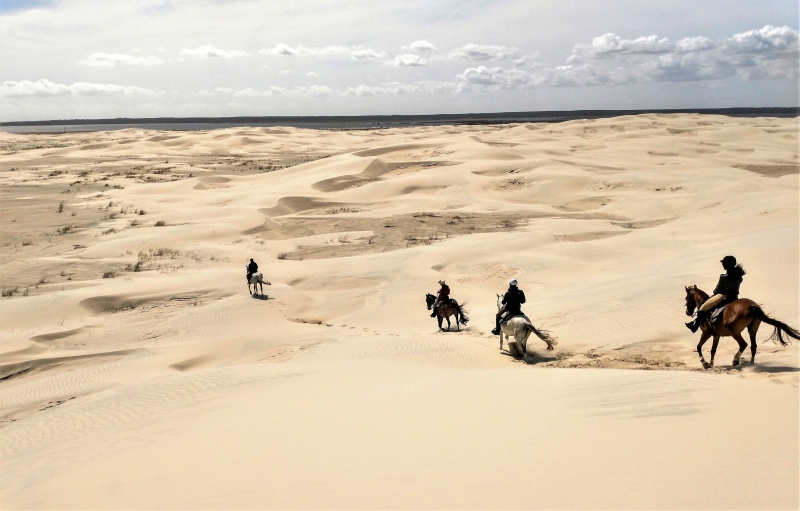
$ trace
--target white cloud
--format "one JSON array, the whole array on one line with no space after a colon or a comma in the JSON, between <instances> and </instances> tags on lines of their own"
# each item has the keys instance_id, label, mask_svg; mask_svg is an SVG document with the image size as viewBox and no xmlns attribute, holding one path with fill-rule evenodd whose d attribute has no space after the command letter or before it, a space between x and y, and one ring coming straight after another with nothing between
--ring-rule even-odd
<instances>
[{"instance_id":1,"label":"white cloud","mask_svg":"<svg viewBox=\"0 0 800 511\"><path fill-rule=\"evenodd\" d=\"M319 76L320 75L314 72L308 72L304 75L307 77L314 78L318 78Z\"/></svg>"},{"instance_id":2,"label":"white cloud","mask_svg":"<svg viewBox=\"0 0 800 511\"><path fill-rule=\"evenodd\" d=\"M331 46L316 48L308 48L300 45L294 48L284 43L279 43L274 48L262 49L259 53L266 55L291 56L322 56L345 55L350 53L350 49L344 46Z\"/></svg>"},{"instance_id":3,"label":"white cloud","mask_svg":"<svg viewBox=\"0 0 800 511\"><path fill-rule=\"evenodd\" d=\"M378 86L368 86L363 84L353 87L349 87L338 93L344 96L365 96L384 95L407 94L424 92L424 88L418 85L406 84L402 84L395 82L391 82L382 84Z\"/></svg>"},{"instance_id":4,"label":"white cloud","mask_svg":"<svg viewBox=\"0 0 800 511\"><path fill-rule=\"evenodd\" d=\"M778 27L767 25L761 29L735 34L726 41L726 49L730 51L759 54L790 52L796 53L798 50L798 32L788 26Z\"/></svg>"},{"instance_id":5,"label":"white cloud","mask_svg":"<svg viewBox=\"0 0 800 511\"><path fill-rule=\"evenodd\" d=\"M348 47L344 46L306 47L300 45L296 47L292 47L284 43L280 43L272 48L263 49L259 52L264 55L275 56L349 56L354 60L360 60L381 59L386 58L386 52L378 51L360 45Z\"/></svg>"},{"instance_id":6,"label":"white cloud","mask_svg":"<svg viewBox=\"0 0 800 511\"><path fill-rule=\"evenodd\" d=\"M133 86L125 86L113 84L103 84L83 82L76 82L70 85L55 83L45 79L41 79L35 82L26 80L18 81L5 81L0 87L0 97L40 97L70 95L136 95L155 94L154 90Z\"/></svg>"},{"instance_id":7,"label":"white cloud","mask_svg":"<svg viewBox=\"0 0 800 511\"><path fill-rule=\"evenodd\" d=\"M294 74L294 71L290 69L284 69L279 72L279 73L283 75L287 75Z\"/></svg>"},{"instance_id":8,"label":"white cloud","mask_svg":"<svg viewBox=\"0 0 800 511\"><path fill-rule=\"evenodd\" d=\"M716 80L738 76L745 79L790 78L798 76L798 32L789 27L766 26L760 29L744 32L716 42L704 36L688 37L674 42L654 35L632 39L625 39L611 33L595 38L590 45L582 44L575 45L572 55L567 59L568 66L556 68L559 72L553 74L554 83L568 85L583 85Z\"/></svg>"},{"instance_id":9,"label":"white cloud","mask_svg":"<svg viewBox=\"0 0 800 511\"><path fill-rule=\"evenodd\" d=\"M403 50L416 51L418 52L433 51L437 49L436 46L429 42L424 40L418 40L411 43L410 45L403 47Z\"/></svg>"},{"instance_id":10,"label":"white cloud","mask_svg":"<svg viewBox=\"0 0 800 511\"><path fill-rule=\"evenodd\" d=\"M89 66L113 67L118 64L127 65L132 65L149 66L162 64L163 60L157 57L151 55L146 57L141 57L123 54L109 53L95 53L78 63L82 65ZM135 48L133 51L137 51Z\"/></svg>"},{"instance_id":11,"label":"white cloud","mask_svg":"<svg viewBox=\"0 0 800 511\"><path fill-rule=\"evenodd\" d=\"M353 48L350 54L353 60L363 60L382 59L386 58L387 54L381 51L376 51L372 49L359 46Z\"/></svg>"},{"instance_id":12,"label":"white cloud","mask_svg":"<svg viewBox=\"0 0 800 511\"><path fill-rule=\"evenodd\" d=\"M543 82L535 78L530 73L515 69L506 69L499 67L488 68L484 66L479 66L476 68L469 68L457 76L457 92L492 89L495 90L508 89L531 88Z\"/></svg>"},{"instance_id":13,"label":"white cloud","mask_svg":"<svg viewBox=\"0 0 800 511\"><path fill-rule=\"evenodd\" d=\"M458 59L478 61L520 60L524 58L518 47L513 47L494 45L489 45L467 44L465 46L451 50L446 56L447 59Z\"/></svg>"},{"instance_id":14,"label":"white cloud","mask_svg":"<svg viewBox=\"0 0 800 511\"><path fill-rule=\"evenodd\" d=\"M246 52L237 50L229 51L219 49L211 45L204 45L197 48L188 49L188 48L180 50L179 55L200 58L234 58L246 56Z\"/></svg>"},{"instance_id":15,"label":"white cloud","mask_svg":"<svg viewBox=\"0 0 800 511\"><path fill-rule=\"evenodd\" d=\"M386 62L386 65L391 66L417 67L424 66L428 66L428 61L418 55L414 54L401 54L396 56L391 60Z\"/></svg>"}]
</instances>

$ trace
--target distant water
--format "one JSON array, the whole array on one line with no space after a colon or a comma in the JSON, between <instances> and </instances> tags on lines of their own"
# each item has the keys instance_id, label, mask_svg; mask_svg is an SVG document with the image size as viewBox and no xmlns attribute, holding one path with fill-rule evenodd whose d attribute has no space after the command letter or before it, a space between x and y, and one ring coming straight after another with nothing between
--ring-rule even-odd
<instances>
[{"instance_id":1,"label":"distant water","mask_svg":"<svg viewBox=\"0 0 800 511\"><path fill-rule=\"evenodd\" d=\"M314 129L373 129L420 126L502 124L528 122L561 122L570 120L606 118L624 115L693 113L722 115L742 117L795 117L800 115L800 108L774 108L687 109L683 110L596 110L459 114L415 115L272 117L181 118L113 119L13 122L0 123L0 131L15 133L59 133L119 130L134 128L152 130L168 130L183 131L206 130L236 127L292 127Z\"/></svg>"}]
</instances>

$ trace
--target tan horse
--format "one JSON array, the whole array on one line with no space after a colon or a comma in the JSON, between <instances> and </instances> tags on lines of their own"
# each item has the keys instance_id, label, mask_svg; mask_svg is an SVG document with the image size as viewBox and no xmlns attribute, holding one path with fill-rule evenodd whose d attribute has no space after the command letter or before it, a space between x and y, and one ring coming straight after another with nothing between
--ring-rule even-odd
<instances>
[{"instance_id":1,"label":"tan horse","mask_svg":"<svg viewBox=\"0 0 800 511\"><path fill-rule=\"evenodd\" d=\"M454 315L457 326L457 331L460 331L460 324L466 325L469 320L464 309L465 304L459 305L455 300L451 299L449 301L438 306L436 315L440 331L445 331L442 327L442 320L447 319L447 331L450 330L451 325L449 317ZM437 296L427 293L426 298L427 309L430 311L436 299Z\"/></svg>"},{"instance_id":2,"label":"tan horse","mask_svg":"<svg viewBox=\"0 0 800 511\"><path fill-rule=\"evenodd\" d=\"M503 350L504 335L508 340L509 353L516 358L522 358L527 361L527 340L531 333L533 333L547 344L547 351L552 351L557 343L557 339L545 330L539 330L534 327L530 319L523 315L518 315L501 324L500 339L500 349ZM497 294L497 305L499 311L502 306L502 296ZM513 336L514 340L510 340Z\"/></svg>"},{"instance_id":3,"label":"tan horse","mask_svg":"<svg viewBox=\"0 0 800 511\"><path fill-rule=\"evenodd\" d=\"M770 339L779 341L782 346L787 345L782 336L782 332L796 339L800 339L800 332L784 323L769 317L756 302L748 299L739 299L728 304L721 317L712 324L708 320L701 325L702 334L697 349L702 364L705 369L713 367L715 355L720 337L731 336L738 342L739 349L732 362L733 367L739 365L741 355L748 346L741 334L745 327L749 333L751 344L751 363L754 363L757 350L756 334L762 321L776 328ZM709 296L694 285L686 288L686 315L692 316L696 308L700 306ZM713 336L710 362L705 361L702 351L702 345Z\"/></svg>"}]
</instances>

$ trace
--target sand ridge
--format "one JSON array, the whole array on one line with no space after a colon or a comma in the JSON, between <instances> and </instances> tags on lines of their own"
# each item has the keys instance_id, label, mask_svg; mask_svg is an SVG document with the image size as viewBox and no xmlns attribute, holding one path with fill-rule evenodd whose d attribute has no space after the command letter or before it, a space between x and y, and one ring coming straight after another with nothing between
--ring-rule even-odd
<instances>
[{"instance_id":1,"label":"sand ridge","mask_svg":"<svg viewBox=\"0 0 800 511\"><path fill-rule=\"evenodd\" d=\"M717 505L699 492L658 490L658 480L641 476L642 467L621 460L619 478L591 484L591 462L574 477L595 488L595 502L564 489L581 456L557 424L576 419L610 433L608 445L576 442L602 459L634 454L623 433L666 440L651 453L660 477L693 488L686 466L723 474L747 469L737 453L715 448L713 461L696 452L675 460L670 453L694 431L736 420L742 428L714 434L726 446L761 426L754 411L776 418L779 434L746 449L751 459L768 460L783 470L770 495L728 505L795 506L797 465L796 432L800 342L783 348L766 341L772 328L761 326L757 364L731 367L735 341L722 339L713 370L703 372L693 348L698 340L685 327L683 286L695 284L711 292L724 255L735 254L748 271L741 291L778 319L800 327L798 229L798 120L675 114L535 124L425 127L354 131L244 128L183 132L137 130L43 135L0 134L0 212L4 232L0 246L0 465L28 487L0 484L0 499L17 507L561 507L619 506L612 489L624 485L633 505L652 508L654 491L667 507ZM553 331L561 342L554 353L532 338L529 365L500 351L492 329L496 297L516 277L529 298L524 310L537 326ZM461 333L438 333L423 299L445 278L459 302L466 303L471 321ZM485 467L545 479L552 488L516 494ZM247 295L243 269L252 256L271 283L262 298ZM492 414L511 422L522 443L496 443ZM196 495L169 472L191 474L206 486ZM549 446L522 430L531 423L554 438ZM116 479L106 463L126 464L131 483ZM325 493L305 492L301 474L321 482ZM380 479L402 481L412 492L399 493ZM217 481L204 473L215 458L221 466ZM443 436L466 422L470 437ZM523 454L534 457L551 475L536 472ZM145 474L153 459L162 481ZM436 417L426 438L425 414ZM434 456L401 446L422 445ZM66 487L83 488L66 500ZM576 423L568 434L588 434ZM225 501L225 486L239 489ZM397 441L379 438L388 429ZM133 483L149 490L138 496Z\"/></svg>"}]
</instances>

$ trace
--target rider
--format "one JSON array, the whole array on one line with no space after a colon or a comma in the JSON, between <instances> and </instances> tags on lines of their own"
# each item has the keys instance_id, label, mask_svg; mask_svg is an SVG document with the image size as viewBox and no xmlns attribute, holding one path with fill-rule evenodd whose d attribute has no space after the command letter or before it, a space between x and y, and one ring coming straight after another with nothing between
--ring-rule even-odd
<instances>
[{"instance_id":1,"label":"rider","mask_svg":"<svg viewBox=\"0 0 800 511\"><path fill-rule=\"evenodd\" d=\"M695 319L685 325L694 333L700 326L700 325L708 319L711 310L715 308L734 301L738 298L740 286L746 273L740 264L737 264L735 256L727 255L720 261L727 273L721 274L717 285L712 294L698 309Z\"/></svg>"},{"instance_id":2,"label":"rider","mask_svg":"<svg viewBox=\"0 0 800 511\"><path fill-rule=\"evenodd\" d=\"M523 291L517 287L517 280L512 278L509 282L509 289L505 294L501 302L503 306L499 309L496 315L496 324L495 329L491 331L493 335L498 335L500 332L500 323L504 314L508 317L522 314L520 306L526 302L525 296Z\"/></svg>"},{"instance_id":3,"label":"rider","mask_svg":"<svg viewBox=\"0 0 800 511\"><path fill-rule=\"evenodd\" d=\"M436 317L437 311L437 307L441 304L449 299L450 289L444 280L439 280L438 283L441 287L436 298L432 307L432 312L431 317Z\"/></svg>"},{"instance_id":4,"label":"rider","mask_svg":"<svg viewBox=\"0 0 800 511\"><path fill-rule=\"evenodd\" d=\"M248 285L250 284L250 280L253 274L257 272L258 270L258 266L252 258L250 258L250 262L247 266L247 277L246 275Z\"/></svg>"}]
</instances>

